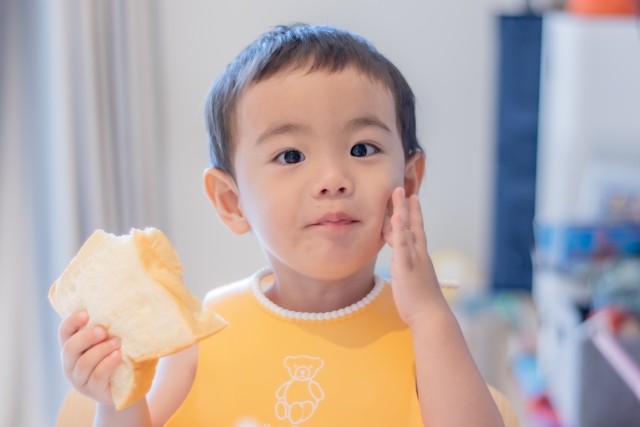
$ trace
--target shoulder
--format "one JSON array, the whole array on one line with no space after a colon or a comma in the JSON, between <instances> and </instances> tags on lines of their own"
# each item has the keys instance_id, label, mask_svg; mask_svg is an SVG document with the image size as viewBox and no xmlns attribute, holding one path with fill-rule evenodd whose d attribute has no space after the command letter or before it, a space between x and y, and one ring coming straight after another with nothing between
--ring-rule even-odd
<instances>
[{"instance_id":1,"label":"shoulder","mask_svg":"<svg viewBox=\"0 0 640 427\"><path fill-rule=\"evenodd\" d=\"M505 427L519 427L519 422L515 411L510 403L503 394L488 384L486 384L502 417Z\"/></svg>"},{"instance_id":2,"label":"shoulder","mask_svg":"<svg viewBox=\"0 0 640 427\"><path fill-rule=\"evenodd\" d=\"M211 309L215 311L230 304L233 304L239 300L244 298L251 293L251 289L252 277L249 277L242 280L215 288L207 293L204 299L203 304L204 307Z\"/></svg>"}]
</instances>

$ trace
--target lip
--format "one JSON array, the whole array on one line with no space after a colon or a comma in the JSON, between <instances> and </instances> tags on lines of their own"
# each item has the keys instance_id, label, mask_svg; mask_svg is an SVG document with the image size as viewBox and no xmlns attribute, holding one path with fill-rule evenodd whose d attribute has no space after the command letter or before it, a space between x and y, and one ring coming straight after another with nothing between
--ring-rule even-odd
<instances>
[{"instance_id":1,"label":"lip","mask_svg":"<svg viewBox=\"0 0 640 427\"><path fill-rule=\"evenodd\" d=\"M335 212L328 212L323 215L313 223L309 225L316 226L314 225L325 226L344 226L352 224L358 222L358 220L345 213L346 212L339 211Z\"/></svg>"}]
</instances>

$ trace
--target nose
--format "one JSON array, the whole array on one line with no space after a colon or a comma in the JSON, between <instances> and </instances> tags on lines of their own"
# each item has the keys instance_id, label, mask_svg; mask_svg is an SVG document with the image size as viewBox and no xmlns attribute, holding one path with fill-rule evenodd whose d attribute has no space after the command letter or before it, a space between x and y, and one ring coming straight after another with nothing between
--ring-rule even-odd
<instances>
[{"instance_id":1,"label":"nose","mask_svg":"<svg viewBox=\"0 0 640 427\"><path fill-rule=\"evenodd\" d=\"M318 178L314 186L314 192L317 197L331 197L347 195L352 193L354 188L354 183L348 172L340 165L332 164L334 165L324 165L318 174Z\"/></svg>"}]
</instances>

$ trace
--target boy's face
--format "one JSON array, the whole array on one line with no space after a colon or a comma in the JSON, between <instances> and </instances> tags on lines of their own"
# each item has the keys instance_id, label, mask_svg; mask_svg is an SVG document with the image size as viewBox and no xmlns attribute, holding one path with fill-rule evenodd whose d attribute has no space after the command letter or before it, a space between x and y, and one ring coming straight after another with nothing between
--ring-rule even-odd
<instances>
[{"instance_id":1,"label":"boy's face","mask_svg":"<svg viewBox=\"0 0 640 427\"><path fill-rule=\"evenodd\" d=\"M384 243L382 229L389 198L394 188L405 185L405 159L396 121L394 100L385 87L353 69L348 69L332 74L322 71L306 74L306 70L281 73L249 88L241 98L236 110L235 166L239 209L250 227L258 237L272 263L284 264L301 274L321 280L334 280L348 276L374 260Z\"/></svg>"}]
</instances>

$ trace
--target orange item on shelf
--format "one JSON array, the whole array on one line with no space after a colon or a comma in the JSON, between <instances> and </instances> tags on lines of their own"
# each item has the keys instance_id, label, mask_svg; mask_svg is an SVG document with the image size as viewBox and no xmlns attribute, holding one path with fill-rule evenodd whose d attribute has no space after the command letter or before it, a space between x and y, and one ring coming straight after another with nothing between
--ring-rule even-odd
<instances>
[{"instance_id":1,"label":"orange item on shelf","mask_svg":"<svg viewBox=\"0 0 640 427\"><path fill-rule=\"evenodd\" d=\"M631 0L569 0L566 7L567 12L583 15L634 15L635 13L634 6Z\"/></svg>"}]
</instances>

